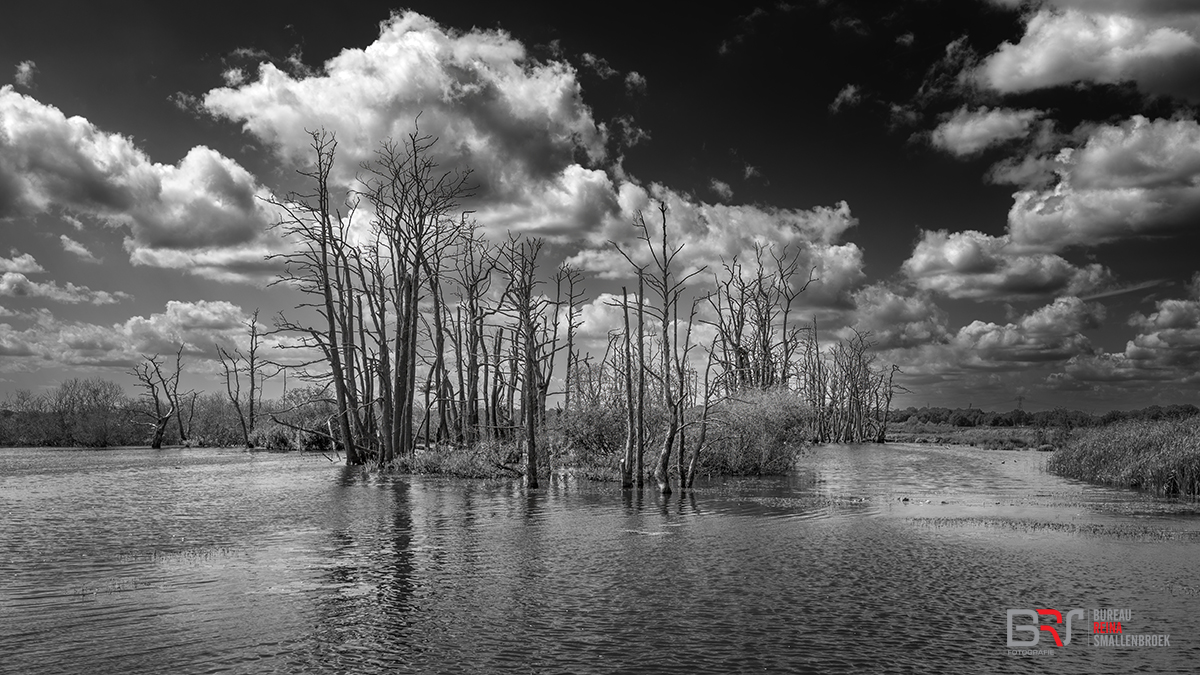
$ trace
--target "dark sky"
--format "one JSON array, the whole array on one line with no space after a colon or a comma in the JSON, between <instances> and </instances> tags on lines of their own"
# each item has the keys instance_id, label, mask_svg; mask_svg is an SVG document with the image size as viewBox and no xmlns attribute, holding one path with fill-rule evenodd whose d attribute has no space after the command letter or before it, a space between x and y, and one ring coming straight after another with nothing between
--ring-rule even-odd
<instances>
[{"instance_id":1,"label":"dark sky","mask_svg":"<svg viewBox=\"0 0 1200 675\"><path fill-rule=\"evenodd\" d=\"M599 343L611 320L604 297L629 281L606 242L628 240L635 210L664 199L688 247L688 263L713 267L760 244L798 253L822 279L805 297L801 315L817 317L828 341L857 328L873 333L880 362L900 364L911 392L900 403L1011 409L1022 395L1027 407L1099 410L1195 400L1200 377L1200 305L1195 221L1200 214L1200 130L1192 108L1200 97L1200 13L1164 0L909 0L897 3L808 1L705 9L644 3L571 4L360 3L36 3L9 14L0 36L0 392L49 387L75 375L121 379L136 355L187 344L195 387L213 387L212 343L236 339L238 323L257 307L267 316L296 302L276 286L261 256L279 249L259 197L296 188L305 128L329 127L339 132L343 185L383 137L408 132L416 115L438 135L443 161L472 166L483 188L472 207L492 237L514 230L546 236L553 260L568 259L589 273L588 331Z\"/></svg>"}]
</instances>

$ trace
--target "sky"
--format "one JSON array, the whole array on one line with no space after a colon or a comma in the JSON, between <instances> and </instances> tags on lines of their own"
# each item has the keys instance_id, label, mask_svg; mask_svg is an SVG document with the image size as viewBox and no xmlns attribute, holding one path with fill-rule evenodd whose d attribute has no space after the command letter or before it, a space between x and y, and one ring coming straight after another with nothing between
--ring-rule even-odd
<instances>
[{"instance_id":1,"label":"sky","mask_svg":"<svg viewBox=\"0 0 1200 675\"><path fill-rule=\"evenodd\" d=\"M630 268L610 244L636 245L635 216L668 204L668 228L685 246L680 260L700 294L724 262L750 259L756 246L798 257L817 279L796 302L796 317L814 319L826 344L856 330L870 333L877 362L901 367L901 405L1106 411L1196 401L1200 385L1200 122L1200 7L1187 0L900 0L890 3L800 0L770 4L737 3L702 12L619 2L582 10L577 5L484 3L203 3L25 3L0 26L0 397L24 389L43 391L73 377L103 377L133 388L129 368L145 355L185 349L185 387L220 387L213 344L237 345L254 310L263 322L300 301L294 292L271 283L279 267L265 256L285 250L269 198L302 189L312 129L329 129L339 140L333 183L351 189L382 141L420 130L438 137L433 153L444 168L470 169L475 193L465 204L487 235L499 241L510 232L544 238L547 266L566 261L586 274L585 343L599 350L618 317L607 303L630 281Z\"/></svg>"}]
</instances>

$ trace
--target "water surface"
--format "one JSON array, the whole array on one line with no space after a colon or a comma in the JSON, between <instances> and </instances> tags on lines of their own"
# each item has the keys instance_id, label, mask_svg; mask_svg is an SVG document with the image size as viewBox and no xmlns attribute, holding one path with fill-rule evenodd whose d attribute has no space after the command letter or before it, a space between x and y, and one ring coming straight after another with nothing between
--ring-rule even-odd
<instances>
[{"instance_id":1,"label":"water surface","mask_svg":"<svg viewBox=\"0 0 1200 675\"><path fill-rule=\"evenodd\" d=\"M1043 453L908 446L819 447L786 478L713 480L682 497L623 493L614 485L559 479L531 494L512 482L367 475L310 455L275 455L216 450L0 450L0 669L14 673L609 672L1192 672L1200 659L1200 520L1195 505L1086 485L1045 474ZM1126 632L1171 634L1170 648L1091 648L1084 633L1047 655L1013 656L1005 646L1007 608L1132 608Z\"/></svg>"}]
</instances>

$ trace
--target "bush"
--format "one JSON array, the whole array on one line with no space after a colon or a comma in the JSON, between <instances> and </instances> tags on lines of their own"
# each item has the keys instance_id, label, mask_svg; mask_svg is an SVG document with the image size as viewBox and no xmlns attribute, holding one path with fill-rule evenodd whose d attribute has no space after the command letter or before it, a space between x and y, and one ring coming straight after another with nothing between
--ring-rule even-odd
<instances>
[{"instance_id":1,"label":"bush","mask_svg":"<svg viewBox=\"0 0 1200 675\"><path fill-rule=\"evenodd\" d=\"M627 433L627 415L624 407L613 405L574 410L559 417L555 426L562 455L559 459L565 464L575 466L591 466L618 462L624 450Z\"/></svg>"},{"instance_id":2,"label":"bush","mask_svg":"<svg viewBox=\"0 0 1200 675\"><path fill-rule=\"evenodd\" d=\"M614 480L619 478L617 470L625 448L627 433L626 408L614 404L573 410L560 416L551 415L552 424L540 443L541 447L553 449L549 458L553 469L569 469L580 475L610 477ZM646 431L644 460L647 468L657 456L667 421L667 411L662 405L647 405L642 414Z\"/></svg>"},{"instance_id":3,"label":"bush","mask_svg":"<svg viewBox=\"0 0 1200 675\"><path fill-rule=\"evenodd\" d=\"M706 447L699 458L697 472L702 475L765 475L786 473L809 444L808 435L812 420L811 410L792 391L771 389L744 392L735 400L725 402L711 412Z\"/></svg>"}]
</instances>

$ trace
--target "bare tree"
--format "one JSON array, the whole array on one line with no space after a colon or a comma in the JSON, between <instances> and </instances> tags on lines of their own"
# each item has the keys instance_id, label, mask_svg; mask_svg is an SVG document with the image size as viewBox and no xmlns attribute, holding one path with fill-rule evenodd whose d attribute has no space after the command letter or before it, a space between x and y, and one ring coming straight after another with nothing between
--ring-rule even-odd
<instances>
[{"instance_id":1,"label":"bare tree","mask_svg":"<svg viewBox=\"0 0 1200 675\"><path fill-rule=\"evenodd\" d=\"M247 352L243 353L240 349L235 347L232 352L216 344L216 350L224 372L227 396L237 414L245 447L249 449L254 447L253 436L257 423L258 411L261 407L261 393L262 383L266 379L263 372L266 365L258 356L262 336L258 322L259 310L256 309L245 324L248 334ZM247 395L243 397L243 378L246 382Z\"/></svg>"},{"instance_id":2,"label":"bare tree","mask_svg":"<svg viewBox=\"0 0 1200 675\"><path fill-rule=\"evenodd\" d=\"M284 262L284 271L275 283L286 283L317 299L299 304L296 309L313 309L324 321L321 327L313 327L287 318L281 312L276 322L279 329L301 335L300 347L320 349L336 395L337 421L348 464L361 464L364 460L352 431L352 418L357 415L356 407L351 405L350 376L343 348L345 323L338 302L348 290L343 284L341 259L345 257L344 219L334 208L329 184L338 142L333 134L322 130L309 132L313 154L313 166L297 172L311 180L310 193L289 193L286 199L269 199L284 215L275 228L296 248L292 251L271 256Z\"/></svg>"},{"instance_id":3,"label":"bare tree","mask_svg":"<svg viewBox=\"0 0 1200 675\"><path fill-rule=\"evenodd\" d=\"M418 361L418 345L423 289L428 283L435 306L435 341L441 341L443 332L440 284L444 254L466 230L466 220L451 217L462 200L470 196L469 171L442 170L431 155L437 138L421 134L418 129L408 135L402 144L391 141L382 143L373 162L364 165L365 176L358 194L370 203L374 215L373 228L378 235L387 271L385 287L388 291L395 323L392 345L391 419L392 445L396 452L414 453L413 419ZM436 361L434 378L444 381L444 361ZM443 350L437 348L435 358L439 358Z\"/></svg>"},{"instance_id":4,"label":"bare tree","mask_svg":"<svg viewBox=\"0 0 1200 675\"><path fill-rule=\"evenodd\" d=\"M541 420L538 409L542 389L538 364L538 340L537 319L544 314L548 300L536 296L537 278L537 258L543 244L541 239L520 240L512 237L502 251L501 265L510 282L504 293L504 311L517 320L520 352L514 354L513 367L519 362L522 367L521 405L525 437L525 465L524 474L527 488L538 488L537 431ZM518 341L513 342L516 351Z\"/></svg>"},{"instance_id":5,"label":"bare tree","mask_svg":"<svg viewBox=\"0 0 1200 675\"><path fill-rule=\"evenodd\" d=\"M164 372L164 362L158 354L151 356L143 356L143 361L132 368L131 373L137 378L139 385L143 390L142 397L143 404L138 411L144 417L150 418L146 424L152 428L151 448L161 449L167 426L178 411L170 392L176 390L182 370L181 360L177 357L174 372Z\"/></svg>"},{"instance_id":6,"label":"bare tree","mask_svg":"<svg viewBox=\"0 0 1200 675\"><path fill-rule=\"evenodd\" d=\"M633 379L633 360L632 355L628 295L627 291L623 286L622 291L622 309L624 321L623 359L624 365L623 379L625 384L625 398L627 410L627 434L624 455L620 464L622 487L628 488L634 487L632 477L635 446L641 440L640 435L638 409L635 405ZM640 461L638 468L640 473Z\"/></svg>"},{"instance_id":7,"label":"bare tree","mask_svg":"<svg viewBox=\"0 0 1200 675\"><path fill-rule=\"evenodd\" d=\"M568 265L564 264L557 273L556 279L560 287L564 281L567 285L567 295L566 300L567 310L566 362L564 388L564 410L569 413L571 409L573 388L575 384L574 378L579 356L575 344L575 337L580 324L580 303L583 298L582 280L583 276L580 271Z\"/></svg>"},{"instance_id":8,"label":"bare tree","mask_svg":"<svg viewBox=\"0 0 1200 675\"><path fill-rule=\"evenodd\" d=\"M671 455L684 427L683 401L678 388L680 373L687 355L679 351L680 329L678 318L678 306L688 280L703 271L702 267L680 276L673 264L685 245L672 245L668 233L667 206L665 202L659 204L659 242L654 242L643 214L639 212L634 223L641 231L639 238L645 245L657 273L647 275L617 244L612 244L639 273L639 309L642 305L642 280L658 295L659 305L650 307L661 328L660 343L661 371L659 375L663 400L668 413L668 420L655 470L655 478L662 494L671 493L669 473ZM692 321L685 328L685 344L689 344ZM639 355L642 371L646 365Z\"/></svg>"}]
</instances>

